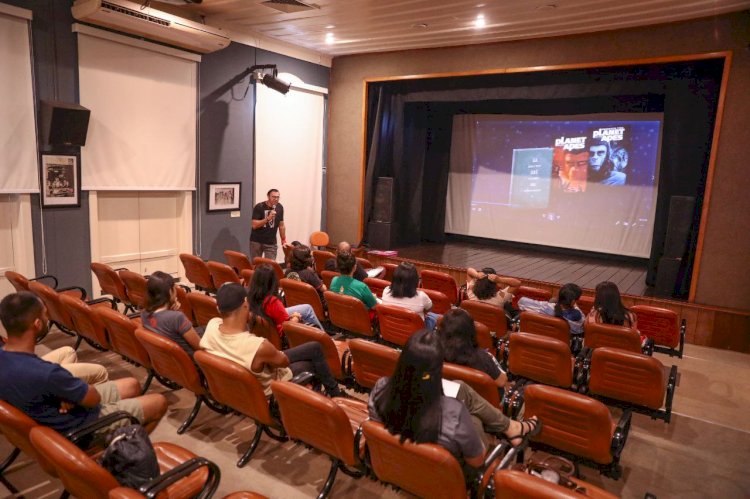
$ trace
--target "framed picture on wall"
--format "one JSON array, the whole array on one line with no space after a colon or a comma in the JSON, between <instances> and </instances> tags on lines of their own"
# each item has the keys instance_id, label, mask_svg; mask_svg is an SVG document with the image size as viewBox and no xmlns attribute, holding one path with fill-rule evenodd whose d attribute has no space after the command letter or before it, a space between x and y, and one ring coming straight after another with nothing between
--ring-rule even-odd
<instances>
[{"instance_id":1,"label":"framed picture on wall","mask_svg":"<svg viewBox=\"0 0 750 499\"><path fill-rule=\"evenodd\" d=\"M241 201L241 182L229 183L214 183L208 182L208 212L239 210Z\"/></svg>"},{"instance_id":2,"label":"framed picture on wall","mask_svg":"<svg viewBox=\"0 0 750 499\"><path fill-rule=\"evenodd\" d=\"M41 186L42 202L43 207L80 207L80 172L78 156L74 155L58 155L42 154Z\"/></svg>"}]
</instances>

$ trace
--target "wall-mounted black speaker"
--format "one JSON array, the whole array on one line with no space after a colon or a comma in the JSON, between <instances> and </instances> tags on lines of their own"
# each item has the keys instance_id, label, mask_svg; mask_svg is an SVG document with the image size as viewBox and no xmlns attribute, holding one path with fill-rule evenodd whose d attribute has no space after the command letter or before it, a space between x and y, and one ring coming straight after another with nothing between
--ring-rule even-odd
<instances>
[{"instance_id":1,"label":"wall-mounted black speaker","mask_svg":"<svg viewBox=\"0 0 750 499\"><path fill-rule=\"evenodd\" d=\"M389 250L394 248L396 244L396 223L372 222L368 223L368 235L367 242L370 247L380 250Z\"/></svg>"},{"instance_id":2,"label":"wall-mounted black speaker","mask_svg":"<svg viewBox=\"0 0 750 499\"><path fill-rule=\"evenodd\" d=\"M682 258L685 253L692 226L695 207L695 198L690 196L672 196L670 199L670 208L664 247L663 256L669 258Z\"/></svg>"},{"instance_id":3,"label":"wall-mounted black speaker","mask_svg":"<svg viewBox=\"0 0 750 499\"><path fill-rule=\"evenodd\" d=\"M42 101L40 111L40 135L43 144L57 146L84 146L86 142L87 132L90 116L90 110L77 104L54 101Z\"/></svg>"},{"instance_id":4,"label":"wall-mounted black speaker","mask_svg":"<svg viewBox=\"0 0 750 499\"><path fill-rule=\"evenodd\" d=\"M393 178L389 177L378 177L376 185L373 207L373 214L372 221L377 222L389 223L393 222L394 208L394 187Z\"/></svg>"},{"instance_id":5,"label":"wall-mounted black speaker","mask_svg":"<svg viewBox=\"0 0 750 499\"><path fill-rule=\"evenodd\" d=\"M671 297L675 294L680 274L680 269L682 262L681 258L663 257L659 259L656 278L655 289L657 296Z\"/></svg>"}]
</instances>

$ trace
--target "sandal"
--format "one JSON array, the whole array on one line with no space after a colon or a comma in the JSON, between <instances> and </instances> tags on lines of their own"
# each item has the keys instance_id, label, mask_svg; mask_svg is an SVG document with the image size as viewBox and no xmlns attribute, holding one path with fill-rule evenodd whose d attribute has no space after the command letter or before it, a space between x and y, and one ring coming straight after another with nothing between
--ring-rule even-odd
<instances>
[{"instance_id":1,"label":"sandal","mask_svg":"<svg viewBox=\"0 0 750 499\"><path fill-rule=\"evenodd\" d=\"M521 444L525 438L535 436L539 434L543 425L538 419L528 418L521 421L521 433L515 436L506 438L515 447Z\"/></svg>"}]
</instances>

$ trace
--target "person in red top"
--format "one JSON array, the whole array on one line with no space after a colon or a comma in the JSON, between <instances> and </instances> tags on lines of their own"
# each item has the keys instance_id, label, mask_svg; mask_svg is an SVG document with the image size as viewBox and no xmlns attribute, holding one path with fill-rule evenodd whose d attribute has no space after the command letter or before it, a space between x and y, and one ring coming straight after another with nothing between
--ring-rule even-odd
<instances>
[{"instance_id":1,"label":"person in red top","mask_svg":"<svg viewBox=\"0 0 750 499\"><path fill-rule=\"evenodd\" d=\"M264 264L256 267L248 292L248 303L252 314L257 315L274 324L280 337L283 335L282 326L285 321L300 322L312 325L322 330L324 329L316 316L312 306L307 303L286 308L277 296L278 282L275 272L270 265Z\"/></svg>"}]
</instances>

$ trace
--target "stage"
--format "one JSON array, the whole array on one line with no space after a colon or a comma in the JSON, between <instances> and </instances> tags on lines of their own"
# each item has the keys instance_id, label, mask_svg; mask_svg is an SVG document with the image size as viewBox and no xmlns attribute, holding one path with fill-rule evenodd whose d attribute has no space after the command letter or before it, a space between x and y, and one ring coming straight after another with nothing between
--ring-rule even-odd
<instances>
[{"instance_id":1,"label":"stage","mask_svg":"<svg viewBox=\"0 0 750 499\"><path fill-rule=\"evenodd\" d=\"M539 281L558 285L570 282L576 283L583 288L594 289L597 283L604 281L611 281L617 284L622 293L634 296L650 296L653 290L646 285L646 263L622 261L607 257L561 253L551 249L547 250L509 247L471 242L452 241L442 244L426 243L416 246L397 248L399 258L460 268L471 267L478 269L485 267L492 267L500 274L514 277L524 280Z\"/></svg>"}]
</instances>

